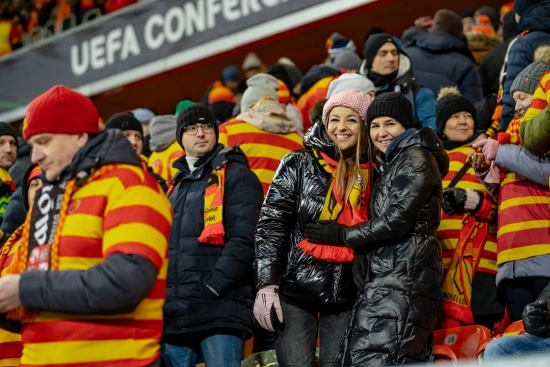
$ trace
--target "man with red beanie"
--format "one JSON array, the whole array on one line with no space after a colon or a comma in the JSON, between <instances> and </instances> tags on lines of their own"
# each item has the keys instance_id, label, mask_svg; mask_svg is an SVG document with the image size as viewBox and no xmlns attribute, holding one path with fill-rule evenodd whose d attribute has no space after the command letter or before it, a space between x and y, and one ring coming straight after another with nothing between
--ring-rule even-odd
<instances>
[{"instance_id":1,"label":"man with red beanie","mask_svg":"<svg viewBox=\"0 0 550 367\"><path fill-rule=\"evenodd\" d=\"M22 231L21 244L8 274L0 278L0 311L6 319L20 320L23 349L21 365L44 366L160 366L159 343L162 333L162 308L165 292L168 238L172 219L170 205L152 176L144 174L137 156L125 136L117 128L98 133L98 113L90 99L71 89L57 85L29 103L22 134L32 147L32 162L41 165L44 183L30 209Z\"/></svg>"}]
</instances>

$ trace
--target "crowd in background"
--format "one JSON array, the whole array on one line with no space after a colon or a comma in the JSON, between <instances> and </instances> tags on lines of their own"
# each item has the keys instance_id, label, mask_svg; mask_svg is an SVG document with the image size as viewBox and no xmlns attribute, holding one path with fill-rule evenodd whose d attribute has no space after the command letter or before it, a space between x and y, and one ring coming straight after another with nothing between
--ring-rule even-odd
<instances>
[{"instance_id":1,"label":"crowd in background","mask_svg":"<svg viewBox=\"0 0 550 367\"><path fill-rule=\"evenodd\" d=\"M134 149L118 163L133 164L149 174L169 198L174 211L169 246L162 358L168 366L190 366L204 359L207 365L240 365L244 340L254 334L254 351L275 349L279 365L312 365L319 342L319 366L379 366L432 360L434 330L480 324L494 336L502 334L511 323L522 321L528 335L488 344L487 359L538 351L550 351L550 234L549 187L550 115L550 0L517 0L496 8L465 9L460 15L445 9L419 19L399 37L374 28L361 48L337 31L325 40L326 58L304 73L284 55L268 67L255 52L248 53L240 66L227 64L199 101L181 100L170 115L156 115L153 107L122 111L96 124L107 138L119 129ZM11 255L24 232L18 232L32 203L27 192L36 176L36 156L8 123L0 125L0 148L7 159L0 161L2 233ZM64 98L84 98L58 86L33 101L23 128L27 137L50 130L29 131L26 122L39 121L47 102L59 93ZM46 298L35 304L28 295L21 302L47 308ZM15 344L19 339L17 332L9 334ZM86 115L98 121L97 112ZM214 359L221 353L226 360Z\"/></svg>"}]
</instances>

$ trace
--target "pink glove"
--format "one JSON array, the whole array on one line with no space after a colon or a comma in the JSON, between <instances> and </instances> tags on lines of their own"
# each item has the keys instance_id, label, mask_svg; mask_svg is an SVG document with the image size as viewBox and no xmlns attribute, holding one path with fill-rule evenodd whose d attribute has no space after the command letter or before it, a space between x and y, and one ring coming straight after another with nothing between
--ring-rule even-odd
<instances>
[{"instance_id":1,"label":"pink glove","mask_svg":"<svg viewBox=\"0 0 550 367\"><path fill-rule=\"evenodd\" d=\"M283 316L278 293L278 285L268 285L260 288L256 296L253 311L255 317L261 327L269 331L274 332L275 330L273 324L274 319L280 323L283 323Z\"/></svg>"},{"instance_id":2,"label":"pink glove","mask_svg":"<svg viewBox=\"0 0 550 367\"><path fill-rule=\"evenodd\" d=\"M478 142L477 142L472 145L473 148L483 147L483 149L482 150L487 160L495 161L497 153L499 146L499 142L495 139L484 139Z\"/></svg>"}]
</instances>

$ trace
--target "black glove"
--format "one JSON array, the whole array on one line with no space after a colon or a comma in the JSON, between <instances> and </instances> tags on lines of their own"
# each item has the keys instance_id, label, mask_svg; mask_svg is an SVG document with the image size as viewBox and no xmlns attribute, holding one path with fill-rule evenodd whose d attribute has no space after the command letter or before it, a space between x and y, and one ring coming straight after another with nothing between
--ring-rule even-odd
<instances>
[{"instance_id":1,"label":"black glove","mask_svg":"<svg viewBox=\"0 0 550 367\"><path fill-rule=\"evenodd\" d=\"M352 265L352 274L354 283L360 293L363 290L368 270L367 256L363 254L359 254L354 257Z\"/></svg>"},{"instance_id":2,"label":"black glove","mask_svg":"<svg viewBox=\"0 0 550 367\"><path fill-rule=\"evenodd\" d=\"M550 312L548 308L547 304L545 300L538 300L531 303L526 306L523 312L522 319L523 319L525 331L529 334L544 338L550 337Z\"/></svg>"},{"instance_id":3,"label":"black glove","mask_svg":"<svg viewBox=\"0 0 550 367\"><path fill-rule=\"evenodd\" d=\"M305 231L305 235L312 243L321 244L331 245L346 246L345 240L345 226L337 223L333 221L318 221L315 223L307 223Z\"/></svg>"},{"instance_id":4,"label":"black glove","mask_svg":"<svg viewBox=\"0 0 550 367\"><path fill-rule=\"evenodd\" d=\"M458 188L454 187L444 189L443 193L443 197L442 208L447 214L451 215L457 212L463 212L467 197L467 193L465 189Z\"/></svg>"}]
</instances>

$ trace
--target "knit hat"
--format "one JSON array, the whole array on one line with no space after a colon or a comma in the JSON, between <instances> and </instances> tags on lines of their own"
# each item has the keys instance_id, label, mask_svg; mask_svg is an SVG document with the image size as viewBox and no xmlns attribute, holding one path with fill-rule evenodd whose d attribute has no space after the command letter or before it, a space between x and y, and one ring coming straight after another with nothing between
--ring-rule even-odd
<instances>
[{"instance_id":1,"label":"knit hat","mask_svg":"<svg viewBox=\"0 0 550 367\"><path fill-rule=\"evenodd\" d=\"M431 32L438 31L447 33L459 39L462 39L463 33L463 24L460 16L454 12L450 10L446 9L441 9L436 12L433 19L433 23L430 29Z\"/></svg>"},{"instance_id":2,"label":"knit hat","mask_svg":"<svg viewBox=\"0 0 550 367\"><path fill-rule=\"evenodd\" d=\"M29 185L31 181L42 176L42 172L43 174L41 167L37 164L36 163L30 172L27 178L27 185Z\"/></svg>"},{"instance_id":3,"label":"knit hat","mask_svg":"<svg viewBox=\"0 0 550 367\"><path fill-rule=\"evenodd\" d=\"M253 76L247 80L247 88L244 92L240 104L241 108L241 112L244 112L250 108L258 99L264 95L268 94L278 98L277 91L279 87L279 83L277 79L271 75L264 73L260 73Z\"/></svg>"},{"instance_id":4,"label":"knit hat","mask_svg":"<svg viewBox=\"0 0 550 367\"><path fill-rule=\"evenodd\" d=\"M541 46L536 49L534 55L534 62L532 63L517 75L510 87L510 94L512 94L516 91L521 91L529 94L533 94L537 88L541 78L550 68L550 46L544 45L546 46Z\"/></svg>"},{"instance_id":5,"label":"knit hat","mask_svg":"<svg viewBox=\"0 0 550 367\"><path fill-rule=\"evenodd\" d=\"M215 81L212 88L208 95L208 104L211 104L215 102L222 101L233 102L233 92L220 81Z\"/></svg>"},{"instance_id":6,"label":"knit hat","mask_svg":"<svg viewBox=\"0 0 550 367\"><path fill-rule=\"evenodd\" d=\"M336 56L342 52L348 51L355 52L357 48L356 47L353 40L351 40L344 38L340 38L333 42L331 46L328 50L329 57L332 62L334 62Z\"/></svg>"},{"instance_id":7,"label":"knit hat","mask_svg":"<svg viewBox=\"0 0 550 367\"><path fill-rule=\"evenodd\" d=\"M376 97L370 106L367 112L367 117L366 121L369 126L372 120L378 117L391 117L400 123L406 130L414 127L414 119L412 106L408 99L398 92L387 92Z\"/></svg>"},{"instance_id":8,"label":"knit hat","mask_svg":"<svg viewBox=\"0 0 550 367\"><path fill-rule=\"evenodd\" d=\"M295 87L295 85L299 83L302 76L302 73L295 67L282 63L276 63L269 67L266 73L271 75L285 83L287 87L291 90Z\"/></svg>"},{"instance_id":9,"label":"knit hat","mask_svg":"<svg viewBox=\"0 0 550 367\"><path fill-rule=\"evenodd\" d=\"M237 66L235 65L229 65L224 68L222 72L222 80L227 82L228 81L241 81L242 79L240 72Z\"/></svg>"},{"instance_id":10,"label":"knit hat","mask_svg":"<svg viewBox=\"0 0 550 367\"><path fill-rule=\"evenodd\" d=\"M253 52L249 52L245 57L242 64L242 69L245 71L252 69L258 69L262 67L262 62L258 56Z\"/></svg>"},{"instance_id":11,"label":"knit hat","mask_svg":"<svg viewBox=\"0 0 550 367\"><path fill-rule=\"evenodd\" d=\"M56 85L41 95L36 98L29 104L23 126L23 137L27 140L34 135L43 133L64 134L97 133L99 132L98 122L99 116L96 108L89 98L76 91L61 85Z\"/></svg>"},{"instance_id":12,"label":"knit hat","mask_svg":"<svg viewBox=\"0 0 550 367\"><path fill-rule=\"evenodd\" d=\"M333 95L325 102L323 109L323 123L326 127L328 123L329 115L333 108L340 106L350 108L358 114L364 123L368 112L367 111L373 100L371 96L362 91L353 89L351 90L344 90Z\"/></svg>"},{"instance_id":13,"label":"knit hat","mask_svg":"<svg viewBox=\"0 0 550 367\"><path fill-rule=\"evenodd\" d=\"M178 142L180 146L184 149L182 142L182 135L186 126L198 123L211 123L214 125L214 129L216 137L216 141L218 139L219 131L215 116L210 109L206 106L198 103L188 107L179 114L177 118L177 130L176 137Z\"/></svg>"},{"instance_id":14,"label":"knit hat","mask_svg":"<svg viewBox=\"0 0 550 367\"><path fill-rule=\"evenodd\" d=\"M122 113L117 113L112 116L106 121L105 125L105 129L118 129L122 131L132 130L137 131L143 136L143 128L140 122L131 114L127 112L120 112Z\"/></svg>"},{"instance_id":15,"label":"knit hat","mask_svg":"<svg viewBox=\"0 0 550 367\"><path fill-rule=\"evenodd\" d=\"M540 0L515 0L514 2L514 6L513 8L515 13L520 16L523 16L524 13L532 7L536 5L537 5Z\"/></svg>"},{"instance_id":16,"label":"knit hat","mask_svg":"<svg viewBox=\"0 0 550 367\"><path fill-rule=\"evenodd\" d=\"M336 79L332 81L329 85L327 93L327 98L329 98L336 93L346 90L356 89L366 93L368 93L376 90L374 85L369 79L362 75L353 73L345 73L340 76Z\"/></svg>"},{"instance_id":17,"label":"knit hat","mask_svg":"<svg viewBox=\"0 0 550 367\"><path fill-rule=\"evenodd\" d=\"M475 17L477 18L482 15L487 16L489 20L489 22L494 30L498 29L500 25L500 15L498 11L494 8L489 6L483 6L479 8L478 8L475 13Z\"/></svg>"},{"instance_id":18,"label":"knit hat","mask_svg":"<svg viewBox=\"0 0 550 367\"><path fill-rule=\"evenodd\" d=\"M364 52L364 56L367 70L371 70L373 61L378 51L384 44L389 42L392 43L399 49L399 48L394 38L390 35L386 33L380 33L376 34L370 35L365 44Z\"/></svg>"},{"instance_id":19,"label":"knit hat","mask_svg":"<svg viewBox=\"0 0 550 367\"><path fill-rule=\"evenodd\" d=\"M469 8L465 9L464 9L460 12L460 16L462 19L467 18L474 18L475 13L475 9Z\"/></svg>"},{"instance_id":20,"label":"knit hat","mask_svg":"<svg viewBox=\"0 0 550 367\"><path fill-rule=\"evenodd\" d=\"M436 122L437 132L440 137L442 137L445 126L450 117L454 114L463 111L468 112L471 114L475 124L477 117L477 112L473 103L460 94L459 90L455 87L444 87L439 91L436 107Z\"/></svg>"},{"instance_id":21,"label":"knit hat","mask_svg":"<svg viewBox=\"0 0 550 367\"><path fill-rule=\"evenodd\" d=\"M196 103L190 100L186 99L184 100L182 100L177 104L174 115L177 116L186 108Z\"/></svg>"},{"instance_id":22,"label":"knit hat","mask_svg":"<svg viewBox=\"0 0 550 367\"><path fill-rule=\"evenodd\" d=\"M150 139L149 143L151 151L158 152L164 151L167 148L176 140L176 135L177 127L176 116L172 115L161 115L153 118L150 125Z\"/></svg>"},{"instance_id":23,"label":"knit hat","mask_svg":"<svg viewBox=\"0 0 550 367\"><path fill-rule=\"evenodd\" d=\"M0 136L12 136L17 142L17 135L16 131L12 125L6 122L0 122Z\"/></svg>"},{"instance_id":24,"label":"knit hat","mask_svg":"<svg viewBox=\"0 0 550 367\"><path fill-rule=\"evenodd\" d=\"M337 54L334 58L333 63L340 68L351 70L359 70L360 66L362 62L361 58L353 51L346 50Z\"/></svg>"},{"instance_id":25,"label":"knit hat","mask_svg":"<svg viewBox=\"0 0 550 367\"><path fill-rule=\"evenodd\" d=\"M138 108L130 111L137 120L141 123L145 123L149 121L156 116L154 112L149 109L142 108Z\"/></svg>"},{"instance_id":26,"label":"knit hat","mask_svg":"<svg viewBox=\"0 0 550 367\"><path fill-rule=\"evenodd\" d=\"M495 31L492 25L491 24L489 17L485 15L479 15L476 20L477 20L477 24L473 27L472 28L471 32L473 33L477 33L484 34L488 36L493 36L495 35Z\"/></svg>"},{"instance_id":27,"label":"knit hat","mask_svg":"<svg viewBox=\"0 0 550 367\"><path fill-rule=\"evenodd\" d=\"M289 89L286 85L282 80L278 80L279 86L279 88L277 92L278 98L279 103L284 104L291 103L292 101Z\"/></svg>"}]
</instances>

